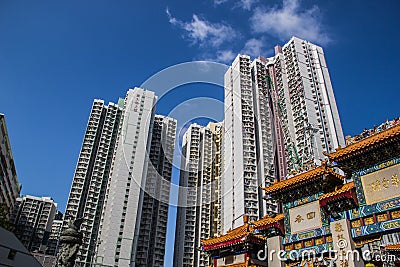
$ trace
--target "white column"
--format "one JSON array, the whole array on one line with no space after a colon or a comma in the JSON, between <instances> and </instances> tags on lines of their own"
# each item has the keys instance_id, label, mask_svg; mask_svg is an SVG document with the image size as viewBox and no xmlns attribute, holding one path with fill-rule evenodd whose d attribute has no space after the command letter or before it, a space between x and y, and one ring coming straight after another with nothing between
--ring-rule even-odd
<instances>
[{"instance_id":1,"label":"white column","mask_svg":"<svg viewBox=\"0 0 400 267\"><path fill-rule=\"evenodd\" d=\"M337 256L335 259L336 265L339 267L363 267L364 265L362 258L362 255L358 254L358 250L357 253L355 247L353 240L351 236L350 226L350 222L346 219L335 221L330 223L330 227L331 229L334 247L334 250L337 251Z\"/></svg>"},{"instance_id":2,"label":"white column","mask_svg":"<svg viewBox=\"0 0 400 267\"><path fill-rule=\"evenodd\" d=\"M267 239L268 255L268 267L283 267L285 266L284 261L280 260L279 256L282 256L281 252L282 248L281 243L282 245L282 237L280 236L276 236Z\"/></svg>"}]
</instances>

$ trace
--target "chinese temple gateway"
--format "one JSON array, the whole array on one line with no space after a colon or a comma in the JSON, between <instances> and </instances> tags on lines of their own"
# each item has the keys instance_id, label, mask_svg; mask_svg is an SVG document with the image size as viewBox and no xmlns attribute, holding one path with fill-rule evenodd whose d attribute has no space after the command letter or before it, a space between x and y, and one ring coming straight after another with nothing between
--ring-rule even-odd
<instances>
[{"instance_id":1,"label":"chinese temple gateway","mask_svg":"<svg viewBox=\"0 0 400 267\"><path fill-rule=\"evenodd\" d=\"M329 266L348 267L371 266L399 266L400 244L400 120L396 119L364 132L358 136L346 139L346 146L326 155L329 160L316 167L274 184L264 189L265 193L281 203L282 213L272 217L266 217L254 222L248 222L245 215L244 225L230 231L223 235L202 241L202 248L212 259L212 266L269 266L273 267L296 266Z\"/></svg>"}]
</instances>

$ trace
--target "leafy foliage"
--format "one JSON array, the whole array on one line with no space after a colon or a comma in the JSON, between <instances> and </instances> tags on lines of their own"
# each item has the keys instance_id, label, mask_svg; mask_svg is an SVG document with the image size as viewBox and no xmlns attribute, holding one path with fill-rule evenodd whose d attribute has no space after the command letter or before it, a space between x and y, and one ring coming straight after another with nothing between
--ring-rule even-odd
<instances>
[{"instance_id":1,"label":"leafy foliage","mask_svg":"<svg viewBox=\"0 0 400 267\"><path fill-rule=\"evenodd\" d=\"M15 230L15 229L14 225L10 222L9 217L10 219L10 212L6 204L4 203L0 203L0 227L1 227L9 231L14 232Z\"/></svg>"}]
</instances>

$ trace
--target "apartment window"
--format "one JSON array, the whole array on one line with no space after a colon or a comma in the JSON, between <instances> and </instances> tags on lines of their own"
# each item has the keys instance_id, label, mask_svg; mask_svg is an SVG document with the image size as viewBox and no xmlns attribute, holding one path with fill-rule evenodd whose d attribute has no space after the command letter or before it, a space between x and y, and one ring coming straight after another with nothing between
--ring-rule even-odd
<instances>
[{"instance_id":1,"label":"apartment window","mask_svg":"<svg viewBox=\"0 0 400 267\"><path fill-rule=\"evenodd\" d=\"M15 258L15 254L16 256L17 251L13 249L10 249L9 253L8 254L8 259L10 260L14 260Z\"/></svg>"}]
</instances>

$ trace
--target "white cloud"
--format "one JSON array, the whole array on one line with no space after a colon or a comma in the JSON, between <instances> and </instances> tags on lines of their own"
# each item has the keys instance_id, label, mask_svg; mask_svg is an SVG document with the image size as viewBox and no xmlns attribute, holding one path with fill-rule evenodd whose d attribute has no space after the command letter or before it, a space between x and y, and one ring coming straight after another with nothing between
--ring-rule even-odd
<instances>
[{"instance_id":1,"label":"white cloud","mask_svg":"<svg viewBox=\"0 0 400 267\"><path fill-rule=\"evenodd\" d=\"M197 60L204 61L204 70L205 70L210 67L209 66L209 62L214 62L226 64L230 65L233 61L237 54L233 52L234 51L227 49L229 50L218 50L211 53L210 52L206 52L199 56Z\"/></svg>"},{"instance_id":2,"label":"white cloud","mask_svg":"<svg viewBox=\"0 0 400 267\"><path fill-rule=\"evenodd\" d=\"M267 9L257 8L250 20L252 29L255 33L265 33L276 36L282 41L286 40L292 36L297 36L304 39L322 44L329 43L330 39L323 29L319 16L319 10L317 5L305 10L301 10L299 4L299 0L283 0L283 5L281 8L275 7Z\"/></svg>"},{"instance_id":3,"label":"white cloud","mask_svg":"<svg viewBox=\"0 0 400 267\"><path fill-rule=\"evenodd\" d=\"M166 9L166 13L169 19L169 21L171 24L175 24L179 22L173 17L172 16L170 12L168 6Z\"/></svg>"},{"instance_id":4,"label":"white cloud","mask_svg":"<svg viewBox=\"0 0 400 267\"><path fill-rule=\"evenodd\" d=\"M237 7L238 6L245 10L251 10L252 6L259 1L257 0L241 0L237 3Z\"/></svg>"},{"instance_id":5,"label":"white cloud","mask_svg":"<svg viewBox=\"0 0 400 267\"><path fill-rule=\"evenodd\" d=\"M247 41L243 49L243 53L255 57L262 55L263 55L263 49L264 45L262 40L257 40L259 39L252 38Z\"/></svg>"},{"instance_id":6,"label":"white cloud","mask_svg":"<svg viewBox=\"0 0 400 267\"><path fill-rule=\"evenodd\" d=\"M233 51L229 50L220 50L222 51L217 51L217 52L216 56L215 61L223 63L231 63L236 56L236 55Z\"/></svg>"},{"instance_id":7,"label":"white cloud","mask_svg":"<svg viewBox=\"0 0 400 267\"><path fill-rule=\"evenodd\" d=\"M238 0L234 2L233 8L241 8L241 9L250 11L252 9L253 5L259 2L259 0ZM220 5L225 3L229 1L230 0L213 0L215 6L216 5Z\"/></svg>"},{"instance_id":8,"label":"white cloud","mask_svg":"<svg viewBox=\"0 0 400 267\"><path fill-rule=\"evenodd\" d=\"M187 38L194 44L198 44L202 46L208 45L214 47L218 47L222 44L227 41L233 40L237 35L231 26L225 24L219 23L212 23L206 20L201 19L195 14L193 14L192 21L186 22L179 20L172 16L168 8L166 10L170 23L184 30L185 30Z\"/></svg>"},{"instance_id":9,"label":"white cloud","mask_svg":"<svg viewBox=\"0 0 400 267\"><path fill-rule=\"evenodd\" d=\"M228 1L229 0L213 0L213 1L215 5L219 5L224 3Z\"/></svg>"}]
</instances>

